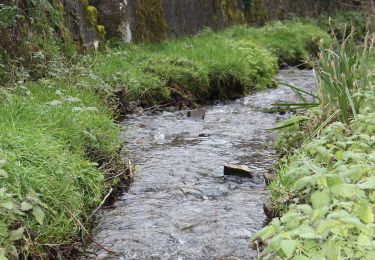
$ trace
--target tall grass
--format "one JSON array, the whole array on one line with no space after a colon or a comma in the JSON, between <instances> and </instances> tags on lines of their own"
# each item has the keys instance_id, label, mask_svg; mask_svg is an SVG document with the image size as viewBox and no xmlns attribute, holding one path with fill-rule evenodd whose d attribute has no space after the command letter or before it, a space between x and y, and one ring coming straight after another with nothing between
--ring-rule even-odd
<instances>
[{"instance_id":1,"label":"tall grass","mask_svg":"<svg viewBox=\"0 0 375 260\"><path fill-rule=\"evenodd\" d=\"M336 38L334 41L333 49L323 49L319 55L319 59L315 67L318 86L320 108L323 112L323 117L326 117L335 111L338 111L338 116L341 122L348 123L351 119L356 118L360 108L364 101L371 86L369 60L372 45L368 45L367 40L364 41L364 45L356 46L352 34L340 44Z\"/></svg>"},{"instance_id":2,"label":"tall grass","mask_svg":"<svg viewBox=\"0 0 375 260\"><path fill-rule=\"evenodd\" d=\"M323 48L322 47L317 60L312 62L314 69L317 86L317 94L309 93L295 86L283 83L291 88L301 99L301 103L291 104L278 103L273 105L280 107L286 107L286 110L304 110L314 108L318 108L312 115L313 119L303 123L305 130L309 133L308 137L312 138L319 134L324 127L335 121L339 121L346 124L357 117L358 113L365 108L365 105L375 100L374 77L374 65L373 58L374 54L372 40L370 41L367 37L361 46L356 44L353 32L351 32L348 37L340 41L335 37L330 48ZM296 125L287 123L276 127L275 130L281 130ZM306 100L306 95L310 97L310 101ZM297 124L302 123L299 120Z\"/></svg>"}]
</instances>

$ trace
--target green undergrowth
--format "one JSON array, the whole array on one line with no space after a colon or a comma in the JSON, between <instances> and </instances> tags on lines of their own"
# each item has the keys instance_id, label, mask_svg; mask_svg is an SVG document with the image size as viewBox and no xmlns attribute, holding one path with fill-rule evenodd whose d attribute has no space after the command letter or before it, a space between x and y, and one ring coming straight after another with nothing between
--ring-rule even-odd
<instances>
[{"instance_id":1,"label":"green undergrowth","mask_svg":"<svg viewBox=\"0 0 375 260\"><path fill-rule=\"evenodd\" d=\"M127 45L120 43L100 55L86 62L93 63L93 71L111 87L117 91L121 90L129 100L139 100L145 104L165 102L169 102L174 99L190 99L197 103L210 99L223 99L240 97L251 90L263 89L274 85L273 79L277 68L277 63L301 64L311 56L317 53L320 42L329 43L329 38L326 32L312 23L295 20L294 21L278 22L271 23L263 28L255 28L244 26L235 26L217 34L207 30L195 36L154 44Z\"/></svg>"},{"instance_id":2,"label":"green undergrowth","mask_svg":"<svg viewBox=\"0 0 375 260\"><path fill-rule=\"evenodd\" d=\"M282 158L274 166L275 180L268 186L272 203L272 215L281 217L273 219L271 223L257 233L254 238L253 246L261 250L263 258L300 259L373 259L375 255L375 132L375 114L374 63L372 46L365 45L356 45L353 35L343 42L334 41L333 50L322 49L315 67L317 87L317 93L312 101L303 100L304 109L310 108L306 113L293 116L277 128L278 134L276 145L277 151ZM298 95L298 88L291 86Z\"/></svg>"},{"instance_id":3,"label":"green undergrowth","mask_svg":"<svg viewBox=\"0 0 375 260\"><path fill-rule=\"evenodd\" d=\"M77 88L58 81L41 81L27 84L10 94L4 94L0 111L0 245L0 258L5 256L17 258L19 253L35 257L47 257L41 253L47 248L70 244L77 240L81 228L76 219L85 224L90 210L100 202L104 186L104 175L98 169L96 163L116 156L120 146L119 135L119 128L112 120L111 114L94 92Z\"/></svg>"},{"instance_id":4,"label":"green undergrowth","mask_svg":"<svg viewBox=\"0 0 375 260\"><path fill-rule=\"evenodd\" d=\"M233 37L233 39L246 39L251 40L264 47L275 55L278 59L279 64L286 63L289 65L300 65L307 61L312 56L316 55L319 51L319 45L321 41L327 47L330 41L328 34L313 22L309 21L304 21L297 18L293 20L281 22L280 21L272 22L261 28L250 28L243 26L239 26L227 31L228 36Z\"/></svg>"},{"instance_id":5,"label":"green undergrowth","mask_svg":"<svg viewBox=\"0 0 375 260\"><path fill-rule=\"evenodd\" d=\"M264 257L278 256L283 259L375 259L375 227L374 223L375 193L375 113L359 115L349 126L339 122L332 124L323 131L320 137L307 143L293 153L285 164L281 165L276 179L270 186L272 198L285 208L278 208L284 212L281 218L276 218L266 227L255 235L267 242L267 246L263 252ZM291 203L287 207L286 203Z\"/></svg>"},{"instance_id":6,"label":"green undergrowth","mask_svg":"<svg viewBox=\"0 0 375 260\"><path fill-rule=\"evenodd\" d=\"M367 21L366 16L363 12L359 11L351 10L344 11L339 11L334 14L330 16L325 14L320 16L317 20L317 24L328 32L335 34L338 39L342 39L347 37L350 33L353 28L356 32L356 40L362 41L366 34Z\"/></svg>"}]
</instances>

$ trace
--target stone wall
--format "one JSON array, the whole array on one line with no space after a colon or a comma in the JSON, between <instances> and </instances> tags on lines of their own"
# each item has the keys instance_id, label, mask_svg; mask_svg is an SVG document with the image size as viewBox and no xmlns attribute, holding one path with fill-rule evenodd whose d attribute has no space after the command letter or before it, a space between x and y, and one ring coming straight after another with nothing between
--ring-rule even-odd
<instances>
[{"instance_id":1,"label":"stone wall","mask_svg":"<svg viewBox=\"0 0 375 260\"><path fill-rule=\"evenodd\" d=\"M262 24L273 19L282 19L292 15L312 16L317 15L323 12L329 12L341 8L345 8L345 4L354 5L358 3L358 0L89 0L89 4L97 7L99 15L98 22L106 27L107 37L119 37L128 42L133 41L137 42L145 40L150 40L155 41L187 35L193 34L201 30L205 27L209 27L215 30L229 25L241 23Z\"/></svg>"},{"instance_id":2,"label":"stone wall","mask_svg":"<svg viewBox=\"0 0 375 260\"><path fill-rule=\"evenodd\" d=\"M73 40L80 43L82 48L86 48L97 47L99 39L99 36L97 28L97 22L91 16L91 20L87 12L88 3L84 1L78 0L61 0L64 8L64 15L67 26L70 32L71 36ZM55 5L60 1L58 0L53 0Z\"/></svg>"}]
</instances>

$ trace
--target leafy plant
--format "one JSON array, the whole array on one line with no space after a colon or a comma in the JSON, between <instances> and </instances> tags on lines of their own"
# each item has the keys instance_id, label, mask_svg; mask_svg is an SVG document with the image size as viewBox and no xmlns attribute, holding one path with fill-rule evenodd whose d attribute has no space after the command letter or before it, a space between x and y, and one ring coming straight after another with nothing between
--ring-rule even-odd
<instances>
[{"instance_id":1,"label":"leafy plant","mask_svg":"<svg viewBox=\"0 0 375 260\"><path fill-rule=\"evenodd\" d=\"M325 129L320 137L306 144L292 155L283 167L280 175L271 188L275 198L289 198L290 206L282 217L274 219L269 225L258 232L255 236L256 245L265 244L258 241L264 241L266 245L261 257L267 258L276 256L287 259L307 259L316 258L337 259L341 257L345 259L372 259L375 255L375 246L373 242L375 238L374 215L373 209L375 205L375 159L374 155L375 141L372 137L375 132L375 113L363 115L358 115L349 127L339 122L332 124Z\"/></svg>"}]
</instances>

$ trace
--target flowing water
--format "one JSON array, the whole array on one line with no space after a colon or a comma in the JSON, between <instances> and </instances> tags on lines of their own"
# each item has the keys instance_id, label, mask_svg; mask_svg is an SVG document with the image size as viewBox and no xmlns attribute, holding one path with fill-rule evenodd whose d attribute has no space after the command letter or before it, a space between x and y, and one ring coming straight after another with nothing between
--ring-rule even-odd
<instances>
[{"instance_id":1,"label":"flowing water","mask_svg":"<svg viewBox=\"0 0 375 260\"><path fill-rule=\"evenodd\" d=\"M256 257L257 252L248 247L250 237L262 227L266 218L263 212L263 201L266 196L263 175L274 161L273 134L266 130L275 126L275 122L288 116L261 112L257 109L270 108L273 102L293 102L297 99L288 87L280 87L260 92L235 101L220 103L206 108L205 117L186 117L186 111L164 112L160 115L144 115L131 117L125 121L126 129L122 137L138 167L134 181L129 190L110 208L103 210L98 217L98 225L94 231L94 239L103 246L118 253L111 255L98 246L92 245L88 250L88 259L250 259ZM278 79L312 91L314 83L312 71L279 71ZM223 175L223 166L227 163L246 165L252 170L253 178L227 177Z\"/></svg>"}]
</instances>

